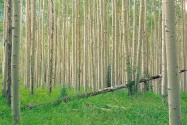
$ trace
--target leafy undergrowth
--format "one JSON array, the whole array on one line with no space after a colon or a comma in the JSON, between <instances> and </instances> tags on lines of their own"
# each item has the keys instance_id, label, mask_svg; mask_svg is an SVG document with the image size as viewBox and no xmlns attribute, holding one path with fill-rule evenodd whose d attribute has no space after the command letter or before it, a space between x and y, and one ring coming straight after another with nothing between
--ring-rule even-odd
<instances>
[{"instance_id":1,"label":"leafy undergrowth","mask_svg":"<svg viewBox=\"0 0 187 125\"><path fill-rule=\"evenodd\" d=\"M82 99L75 99L69 102L65 103L56 104L52 103L47 105L36 107L32 109L22 109L21 112L22 117L21 124L24 125L164 125L168 124L168 107L162 104L161 97L150 92L144 95L140 94L132 97L127 96L127 92L123 89L118 91L113 92L104 94ZM29 91L21 87L21 105L22 107L28 104L36 104L42 102L49 102L56 99L60 98L60 89L56 88L52 93L53 94L48 94L46 90L38 89L33 96L30 96ZM0 125L11 125L11 108L6 106L6 102L4 98L3 99L0 94ZM181 96L181 104L182 104L181 108L183 120L183 124L187 124L187 97L184 93ZM71 93L68 94L71 95Z\"/></svg>"}]
</instances>

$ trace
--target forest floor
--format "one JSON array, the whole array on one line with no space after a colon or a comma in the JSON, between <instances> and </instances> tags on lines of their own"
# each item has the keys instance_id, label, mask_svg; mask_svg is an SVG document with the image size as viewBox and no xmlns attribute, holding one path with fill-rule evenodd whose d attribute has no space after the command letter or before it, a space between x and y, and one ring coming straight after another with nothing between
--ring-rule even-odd
<instances>
[{"instance_id":1,"label":"forest floor","mask_svg":"<svg viewBox=\"0 0 187 125\"><path fill-rule=\"evenodd\" d=\"M126 89L124 89L111 92L107 93L82 99L75 99L66 103L63 102L58 104L53 103L41 106L36 107L31 109L27 108L28 109L21 108L21 124L24 125L168 125L168 106L162 104L162 100L160 96L156 95L152 92L144 94L139 94L131 97L127 95ZM61 88L55 88L51 94L48 94L47 90L40 89L36 89L34 94L32 97L29 93L29 90L25 90L24 87L21 87L21 95L20 93L21 101L21 107L30 104L37 104L43 102L52 102L57 99L61 97ZM6 105L6 100L0 95L0 125L11 125L11 108ZM187 125L187 95L181 93L181 101L182 121L184 125ZM69 96L73 93L68 92Z\"/></svg>"}]
</instances>

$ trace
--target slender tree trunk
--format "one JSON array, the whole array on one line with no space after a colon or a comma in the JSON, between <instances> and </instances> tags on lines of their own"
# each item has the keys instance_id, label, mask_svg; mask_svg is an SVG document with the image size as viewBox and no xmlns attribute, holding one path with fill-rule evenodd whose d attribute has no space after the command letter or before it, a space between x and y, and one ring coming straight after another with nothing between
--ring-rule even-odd
<instances>
[{"instance_id":1,"label":"slender tree trunk","mask_svg":"<svg viewBox=\"0 0 187 125\"><path fill-rule=\"evenodd\" d=\"M37 40L36 46L36 50L35 55L36 53L36 57L35 66L36 64L35 69L35 77L36 81L35 79L36 83L36 86L39 87L40 85L40 81L41 67L40 63L41 57L41 42L42 44L41 39L41 33L40 35L41 28L41 24L40 26L41 22L40 23L41 17L40 19L41 15L41 0L37 1L39 2L38 5L38 15L37 19L38 17L37 22L37 38L36 42Z\"/></svg>"},{"instance_id":2,"label":"slender tree trunk","mask_svg":"<svg viewBox=\"0 0 187 125\"><path fill-rule=\"evenodd\" d=\"M45 3L43 0L43 3L42 6L43 4L42 9L42 22L41 22L42 24L41 31L42 29L41 33L42 32L41 36L42 48L41 64L42 64L41 71L41 87L44 88L44 76L45 72L44 74L45 65L44 54L45 50L44 52L45 48L44 47L44 40L45 42L44 37L44 15Z\"/></svg>"},{"instance_id":3,"label":"slender tree trunk","mask_svg":"<svg viewBox=\"0 0 187 125\"><path fill-rule=\"evenodd\" d=\"M166 0L166 18L165 16L166 23L165 27L166 39L166 45L167 61L168 84L168 96L169 114L169 124L172 125L182 125L181 118L180 100L179 77L177 59L177 51L176 46L177 48L176 39L176 35L175 16L175 0Z\"/></svg>"},{"instance_id":4,"label":"slender tree trunk","mask_svg":"<svg viewBox=\"0 0 187 125\"><path fill-rule=\"evenodd\" d=\"M142 35L144 30L143 26L144 22L143 23L144 19L143 17L144 13L144 1L142 0L140 2L140 11L139 24L138 39L138 45L137 50L138 48L137 53L138 51L137 60L138 63L137 64L138 69L136 73L136 89L138 89L138 85L140 84L138 84L140 79L142 75L142 69L141 65L142 59L141 61L142 49L142 41L143 35Z\"/></svg>"},{"instance_id":5,"label":"slender tree trunk","mask_svg":"<svg viewBox=\"0 0 187 125\"><path fill-rule=\"evenodd\" d=\"M96 31L96 16L97 18L96 13L96 9L97 11L96 4L96 0L94 0L93 3L93 43L94 41L93 45L94 44L93 48L95 49L93 50L97 50L97 46ZM94 82L93 80L94 86L94 90L97 89L97 51L93 51L94 53L94 58L93 56L94 60L94 63L93 61L94 69L93 67L94 73L94 77L93 75L94 79L93 78Z\"/></svg>"},{"instance_id":6,"label":"slender tree trunk","mask_svg":"<svg viewBox=\"0 0 187 125\"><path fill-rule=\"evenodd\" d=\"M53 71L53 47L54 33L54 10L53 6L54 8L54 4L53 0L49 0L50 11L50 15L51 19L49 31L50 35L48 36L50 36L49 40L50 44L50 51L49 55L50 53L49 58L49 63L48 67L49 65L48 78L48 90L50 94L52 91L52 85Z\"/></svg>"},{"instance_id":7,"label":"slender tree trunk","mask_svg":"<svg viewBox=\"0 0 187 125\"><path fill-rule=\"evenodd\" d=\"M87 23L86 12L86 0L82 1L85 3L83 3L84 5L84 72L83 70L84 77L83 75L84 81L83 79L84 83L84 91L87 91L87 83L88 85L87 80L87 45L86 47L87 43L87 36L86 38L87 34L86 35L87 31L86 29L87 27L86 28L87 24L86 21Z\"/></svg>"},{"instance_id":8,"label":"slender tree trunk","mask_svg":"<svg viewBox=\"0 0 187 125\"><path fill-rule=\"evenodd\" d=\"M14 0L13 3L13 26L14 28L12 30L13 35L12 44L12 59L11 63L12 67L11 66L12 76L12 93L11 91L12 97L12 113L13 123L20 123L20 99L19 81L19 54L20 32L20 1L18 0Z\"/></svg>"},{"instance_id":9,"label":"slender tree trunk","mask_svg":"<svg viewBox=\"0 0 187 125\"><path fill-rule=\"evenodd\" d=\"M119 24L118 21L118 0L113 0L115 1L114 5L115 3L115 41L114 39L115 43L115 85L118 85L118 49L119 39L118 24Z\"/></svg>"},{"instance_id":10,"label":"slender tree trunk","mask_svg":"<svg viewBox=\"0 0 187 125\"><path fill-rule=\"evenodd\" d=\"M66 55L66 31L67 33L66 28L66 8L67 4L66 6L66 0L64 0L64 4L63 9L64 7L63 12L64 12L63 15L63 32L64 30L63 35L63 84L66 84L66 57L65 59Z\"/></svg>"},{"instance_id":11,"label":"slender tree trunk","mask_svg":"<svg viewBox=\"0 0 187 125\"><path fill-rule=\"evenodd\" d=\"M137 6L136 8L137 4L136 1L138 0L134 0L134 8L133 23L133 61L132 66L134 70L136 66L136 62L138 62L136 60L137 56L136 58L137 54L136 51L137 53L137 28L136 15L137 9L136 11ZM135 75L133 75L133 80L135 80ZM135 74L135 72L132 73Z\"/></svg>"},{"instance_id":12,"label":"slender tree trunk","mask_svg":"<svg viewBox=\"0 0 187 125\"><path fill-rule=\"evenodd\" d=\"M30 3L31 4L30 0L27 0L27 26L26 41L26 53L27 51L26 56L26 79L25 88L29 87L30 83L30 65L31 63L30 58L30 54L31 40L31 7Z\"/></svg>"},{"instance_id":13,"label":"slender tree trunk","mask_svg":"<svg viewBox=\"0 0 187 125\"><path fill-rule=\"evenodd\" d=\"M114 76L115 70L115 61L114 63L115 57L115 0L112 0L112 59L111 64L112 62L111 69L111 86L115 85L115 74Z\"/></svg>"},{"instance_id":14,"label":"slender tree trunk","mask_svg":"<svg viewBox=\"0 0 187 125\"><path fill-rule=\"evenodd\" d=\"M5 0L4 3L4 29L3 34L4 32L3 36L4 34L3 38L4 36L4 59L3 70L4 68L3 72L3 76L2 91L2 95L3 97L7 96L7 91L6 93L7 89L7 85L8 69L8 7L7 3L8 5L8 0Z\"/></svg>"},{"instance_id":15,"label":"slender tree trunk","mask_svg":"<svg viewBox=\"0 0 187 125\"><path fill-rule=\"evenodd\" d=\"M34 81L35 83L34 74L34 69L35 63L34 65L35 57L35 28L36 22L35 24L36 20L35 22L36 18L36 1L34 0L31 2L32 7L31 9L32 11L32 13L31 17L32 15L31 19L32 17L31 26L32 26L31 29L31 54L30 59L31 57L30 61L31 59L30 75L30 94L33 95L34 93Z\"/></svg>"},{"instance_id":16,"label":"slender tree trunk","mask_svg":"<svg viewBox=\"0 0 187 125\"><path fill-rule=\"evenodd\" d=\"M182 9L183 25L183 41L182 39L183 43L183 67L184 69L187 68L186 65L187 67L186 61L186 57L185 59L186 55L186 51L187 53L186 48L187 50L186 45L187 45L186 42L186 2L183 0L182 3L183 6ZM186 77L187 73L185 71L183 75L184 83L184 92L187 93L187 78Z\"/></svg>"},{"instance_id":17,"label":"slender tree trunk","mask_svg":"<svg viewBox=\"0 0 187 125\"><path fill-rule=\"evenodd\" d=\"M11 19L12 15L12 0L8 0L8 18L7 23L8 21L7 30L7 43L8 43L7 45L8 49L7 47L8 55L8 61L7 59L8 63L8 71L7 86L8 84L7 89L7 105L9 105L10 107L11 103L11 74L12 76L11 71L11 64L12 48L12 17Z\"/></svg>"},{"instance_id":18,"label":"slender tree trunk","mask_svg":"<svg viewBox=\"0 0 187 125\"><path fill-rule=\"evenodd\" d=\"M78 81L77 87L80 92L81 80L81 69L82 71L81 66L81 51L82 53L81 48L82 50L81 46L80 31L81 27L80 22L80 0L77 0L76 11L77 9L77 16L76 14L77 18L77 23L76 21L77 27L76 28L77 38L76 38L78 45L77 44L78 48L78 54L77 52L78 56L78 63L77 61L78 65L77 64L78 68L78 70L77 73L78 77L77 81L78 79L77 83Z\"/></svg>"},{"instance_id":19,"label":"slender tree trunk","mask_svg":"<svg viewBox=\"0 0 187 125\"><path fill-rule=\"evenodd\" d=\"M165 0L162 0L162 91L161 89L163 101L164 103L166 102L167 92L167 75L166 71L167 73L166 57L166 47L165 42L166 44L165 37Z\"/></svg>"}]
</instances>

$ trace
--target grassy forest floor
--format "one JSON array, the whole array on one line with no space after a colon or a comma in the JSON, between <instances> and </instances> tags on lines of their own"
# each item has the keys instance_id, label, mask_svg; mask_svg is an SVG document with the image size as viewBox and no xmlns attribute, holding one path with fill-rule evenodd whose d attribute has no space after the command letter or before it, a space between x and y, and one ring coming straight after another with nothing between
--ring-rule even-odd
<instances>
[{"instance_id":1,"label":"grassy forest floor","mask_svg":"<svg viewBox=\"0 0 187 125\"><path fill-rule=\"evenodd\" d=\"M149 92L144 95L140 94L132 97L127 96L127 92L123 89L112 92L87 98L81 99L75 99L69 102L65 103L64 102L57 104L52 103L47 105L36 107L32 109L21 109L21 114L22 118L21 123L23 125L168 125L168 106L162 104L162 100L160 96L156 95L152 92ZM35 90L35 93L32 97L29 93L29 90L25 90L24 87L21 87L21 108L28 104L35 104L43 102L49 102L60 98L61 94L61 88L55 88L51 94L48 94L47 90L39 89ZM0 125L11 125L11 108L7 107L5 98L2 97L0 93ZM182 120L184 125L187 125L187 95L181 93L181 107L182 115L183 119ZM73 93L69 92L67 93L70 95Z\"/></svg>"}]
</instances>

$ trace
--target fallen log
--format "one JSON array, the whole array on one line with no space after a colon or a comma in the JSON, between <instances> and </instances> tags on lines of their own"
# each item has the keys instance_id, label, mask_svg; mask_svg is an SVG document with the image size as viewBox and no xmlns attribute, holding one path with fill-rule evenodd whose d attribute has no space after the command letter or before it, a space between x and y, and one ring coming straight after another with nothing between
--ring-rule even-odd
<instances>
[{"instance_id":1,"label":"fallen log","mask_svg":"<svg viewBox=\"0 0 187 125\"><path fill-rule=\"evenodd\" d=\"M29 104L23 107L23 109L27 109L27 108L31 109L38 106L45 105L54 104L58 104L62 102L66 102L65 103L76 98L86 98L92 96L98 95L99 94L103 94L109 92L110 92L124 88L128 87L125 85L118 85L116 86L110 87L100 90L95 91L82 94L76 96L61 98L56 100L52 102L43 103L35 104Z\"/></svg>"},{"instance_id":2,"label":"fallen log","mask_svg":"<svg viewBox=\"0 0 187 125\"><path fill-rule=\"evenodd\" d=\"M144 78L139 81L141 82L139 83L148 81L152 80L157 79L162 77L161 73L160 75L152 76L148 78Z\"/></svg>"},{"instance_id":3,"label":"fallen log","mask_svg":"<svg viewBox=\"0 0 187 125\"><path fill-rule=\"evenodd\" d=\"M161 78L163 76L160 74L158 75L152 76L148 78L143 78L139 81L141 82L139 83L144 82L156 79ZM187 69L183 69L178 72L181 73L182 73L187 71Z\"/></svg>"},{"instance_id":4,"label":"fallen log","mask_svg":"<svg viewBox=\"0 0 187 125\"><path fill-rule=\"evenodd\" d=\"M110 87L100 90L95 91L82 94L76 96L61 98L56 100L52 102L43 103L35 104L29 104L23 107L23 109L27 109L27 108L31 109L38 106L44 105L48 105L54 103L54 104L58 104L62 102L66 102L65 103L69 101L74 99L75 98L86 98L92 96L98 95L99 94L103 94L105 93L114 91L119 89L126 88L127 88L127 85L129 84L122 84L124 85L119 85L111 87ZM162 76L161 74L159 75L152 76L148 78L142 78L139 83L140 83L156 79L163 77ZM183 72L187 71L187 69L182 69L184 70L180 70L179 73L183 73Z\"/></svg>"}]
</instances>

